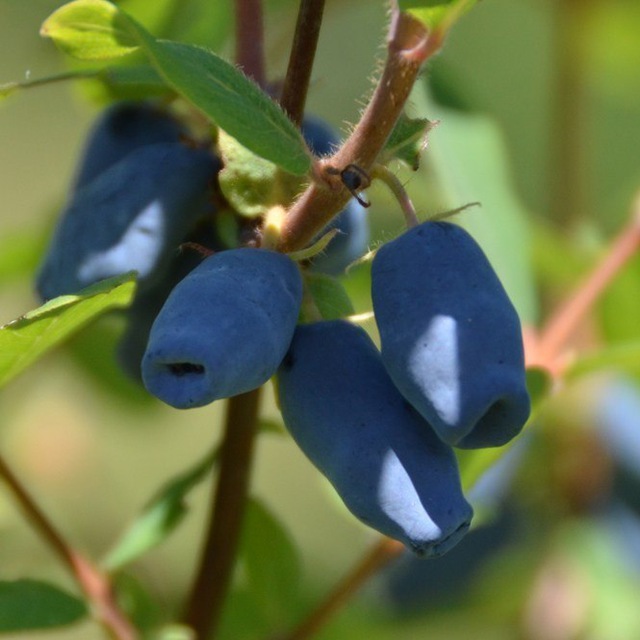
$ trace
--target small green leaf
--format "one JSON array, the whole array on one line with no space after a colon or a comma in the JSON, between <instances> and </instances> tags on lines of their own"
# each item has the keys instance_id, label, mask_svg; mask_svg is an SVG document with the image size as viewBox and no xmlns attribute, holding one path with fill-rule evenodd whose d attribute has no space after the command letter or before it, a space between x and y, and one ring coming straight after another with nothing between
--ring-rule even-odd
<instances>
[{"instance_id":1,"label":"small green leaf","mask_svg":"<svg viewBox=\"0 0 640 640\"><path fill-rule=\"evenodd\" d=\"M233 209L238 213L247 217L257 217L266 214L271 207L283 202L284 194L278 178L279 172L278 166L253 153L224 131L220 130L218 138L218 145L224 166L217 177L221 191Z\"/></svg>"},{"instance_id":2,"label":"small green leaf","mask_svg":"<svg viewBox=\"0 0 640 640\"><path fill-rule=\"evenodd\" d=\"M105 60L123 56L136 51L139 46L139 42L131 31L123 13L113 4L104 0L76 0L61 7L52 13L42 25L40 34L53 40L57 47L69 55L81 60Z\"/></svg>"},{"instance_id":3,"label":"small green leaf","mask_svg":"<svg viewBox=\"0 0 640 640\"><path fill-rule=\"evenodd\" d=\"M407 164L411 169L415 171L419 168L420 156L426 142L426 135L436 124L425 118L412 119L403 113L397 122L383 150L380 161L383 165L393 158L397 158Z\"/></svg>"},{"instance_id":4,"label":"small green leaf","mask_svg":"<svg viewBox=\"0 0 640 640\"><path fill-rule=\"evenodd\" d=\"M264 616L275 624L288 620L292 606L298 593L300 576L300 564L298 552L289 533L268 509L256 499L251 499L247 504L240 550L240 556L244 563L249 583L249 588Z\"/></svg>"},{"instance_id":5,"label":"small green leaf","mask_svg":"<svg viewBox=\"0 0 640 640\"><path fill-rule=\"evenodd\" d=\"M155 39L139 24L127 16L132 29L156 69L175 90L210 117L218 126L255 154L277 165L293 175L305 175L311 167L311 157L300 132L275 102L237 68L212 52L199 46Z\"/></svg>"},{"instance_id":6,"label":"small green leaf","mask_svg":"<svg viewBox=\"0 0 640 640\"><path fill-rule=\"evenodd\" d=\"M309 272L305 274L305 281L309 292L317 309L324 320L331 320L343 318L353 314L354 310L350 299L343 286L337 279L325 274Z\"/></svg>"},{"instance_id":7,"label":"small green leaf","mask_svg":"<svg viewBox=\"0 0 640 640\"><path fill-rule=\"evenodd\" d=\"M0 633L34 630L52 629L77 622L87 615L86 605L79 599L50 584L28 579L12 581L0 581Z\"/></svg>"},{"instance_id":8,"label":"small green leaf","mask_svg":"<svg viewBox=\"0 0 640 640\"><path fill-rule=\"evenodd\" d=\"M162 542L172 533L183 520L188 511L186 500L188 493L206 478L218 459L218 448L216 448L193 466L166 483L150 501L139 516L125 532L102 564L110 571L116 570L131 562Z\"/></svg>"},{"instance_id":9,"label":"small green leaf","mask_svg":"<svg viewBox=\"0 0 640 640\"><path fill-rule=\"evenodd\" d=\"M121 65L105 68L100 74L98 78L103 83L113 96L121 99L134 97L138 95L146 97L153 95L163 95L173 92L152 65L145 64L126 66Z\"/></svg>"},{"instance_id":10,"label":"small green leaf","mask_svg":"<svg viewBox=\"0 0 640 640\"><path fill-rule=\"evenodd\" d=\"M91 321L110 310L127 307L131 303L135 289L135 276L131 273L105 280L84 290L76 295L68 295L55 298L38 308L0 328L0 387L7 383L40 357L69 338Z\"/></svg>"},{"instance_id":11,"label":"small green leaf","mask_svg":"<svg viewBox=\"0 0 640 640\"><path fill-rule=\"evenodd\" d=\"M460 16L465 13L475 5L478 0L399 0L399 6L400 10L409 13L418 19L431 31L436 30L440 30L443 34L447 32Z\"/></svg>"}]
</instances>

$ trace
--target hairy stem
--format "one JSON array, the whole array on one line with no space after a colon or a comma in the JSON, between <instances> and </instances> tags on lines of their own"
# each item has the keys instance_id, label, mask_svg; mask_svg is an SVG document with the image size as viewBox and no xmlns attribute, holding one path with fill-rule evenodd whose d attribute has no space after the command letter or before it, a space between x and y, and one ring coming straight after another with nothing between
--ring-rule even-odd
<instances>
[{"instance_id":1,"label":"hairy stem","mask_svg":"<svg viewBox=\"0 0 640 640\"><path fill-rule=\"evenodd\" d=\"M303 248L346 204L352 195L339 178L339 171L353 163L366 172L370 172L400 115L424 61L432 51L423 25L409 15L395 9L388 38L388 54L382 74L373 95L356 127L341 149L332 157L318 163L316 179L292 206L281 229L280 250L287 252Z\"/></svg>"},{"instance_id":2,"label":"hairy stem","mask_svg":"<svg viewBox=\"0 0 640 640\"><path fill-rule=\"evenodd\" d=\"M401 554L405 548L400 542L387 538L383 538L374 545L352 569L335 587L323 602L295 629L289 633L278 637L278 640L306 640L314 636L319 630L323 628L334 615L350 601L360 588L374 575L390 562Z\"/></svg>"},{"instance_id":3,"label":"hairy stem","mask_svg":"<svg viewBox=\"0 0 640 640\"><path fill-rule=\"evenodd\" d=\"M48 544L65 566L93 607L95 617L114 640L136 640L138 636L137 631L120 609L115 599L109 578L105 575L90 561L72 548L39 507L9 467L4 459L0 456L0 477L6 483L24 514L34 528Z\"/></svg>"},{"instance_id":4,"label":"hairy stem","mask_svg":"<svg viewBox=\"0 0 640 640\"><path fill-rule=\"evenodd\" d=\"M258 85L265 86L266 80L264 49L264 26L262 0L235 0L235 28L236 38L235 61L243 70L246 75L254 79Z\"/></svg>"},{"instance_id":5,"label":"hairy stem","mask_svg":"<svg viewBox=\"0 0 640 640\"><path fill-rule=\"evenodd\" d=\"M203 550L184 616L184 622L193 628L198 638L214 638L218 629L224 605L230 589L249 488L259 407L260 389L228 399L223 440L220 456L220 471Z\"/></svg>"},{"instance_id":6,"label":"hairy stem","mask_svg":"<svg viewBox=\"0 0 640 640\"><path fill-rule=\"evenodd\" d=\"M280 98L280 103L283 109L299 127L302 123L308 90L322 22L325 0L301 0L288 67Z\"/></svg>"},{"instance_id":7,"label":"hairy stem","mask_svg":"<svg viewBox=\"0 0 640 640\"><path fill-rule=\"evenodd\" d=\"M640 192L636 197L630 221L612 242L603 258L569 298L555 312L544 325L535 349L535 360L547 364L552 363L560 356L563 349L580 323L588 313L598 298L628 262L640 249Z\"/></svg>"}]
</instances>

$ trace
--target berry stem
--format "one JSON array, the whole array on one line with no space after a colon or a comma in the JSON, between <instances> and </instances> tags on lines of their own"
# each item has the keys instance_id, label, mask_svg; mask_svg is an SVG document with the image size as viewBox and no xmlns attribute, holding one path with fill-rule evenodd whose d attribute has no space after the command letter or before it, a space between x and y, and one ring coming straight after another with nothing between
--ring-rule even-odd
<instances>
[{"instance_id":1,"label":"berry stem","mask_svg":"<svg viewBox=\"0 0 640 640\"><path fill-rule=\"evenodd\" d=\"M360 588L375 574L404 551L405 547L400 542L384 537L371 548L352 569L334 588L325 599L301 624L288 634L278 636L278 640L306 640L312 637L325 626L336 613L347 604Z\"/></svg>"},{"instance_id":2,"label":"berry stem","mask_svg":"<svg viewBox=\"0 0 640 640\"><path fill-rule=\"evenodd\" d=\"M261 0L235 0L235 27L236 39L235 60L237 65L241 67L246 75L254 79L257 84L264 87L266 82L264 47L264 32L263 9Z\"/></svg>"},{"instance_id":3,"label":"berry stem","mask_svg":"<svg viewBox=\"0 0 640 640\"><path fill-rule=\"evenodd\" d=\"M388 168L380 164L376 164L373 169L371 175L372 178L381 180L391 191L398 202L404 215L406 227L410 228L418 226L419 222L414 205L404 187L396 175L391 172Z\"/></svg>"},{"instance_id":4,"label":"berry stem","mask_svg":"<svg viewBox=\"0 0 640 640\"><path fill-rule=\"evenodd\" d=\"M554 368L555 363L575 330L600 296L633 256L640 250L640 191L635 198L630 221L612 242L603 258L569 298L551 316L546 322L534 347L533 364L539 362Z\"/></svg>"},{"instance_id":5,"label":"berry stem","mask_svg":"<svg viewBox=\"0 0 640 640\"><path fill-rule=\"evenodd\" d=\"M304 247L347 203L352 196L337 174L350 164L358 165L365 173L371 170L402 111L423 63L433 51L428 45L429 40L424 26L410 15L400 12L397 7L393 10L387 45L388 54L382 74L372 97L353 132L339 151L332 157L318 163L315 179L290 209L282 228L280 250L287 252Z\"/></svg>"},{"instance_id":6,"label":"berry stem","mask_svg":"<svg viewBox=\"0 0 640 640\"><path fill-rule=\"evenodd\" d=\"M215 638L231 583L248 495L259 409L260 388L228 399L224 433L220 456L220 470L214 499L203 549L184 616L184 622L193 628L198 638Z\"/></svg>"},{"instance_id":7,"label":"berry stem","mask_svg":"<svg viewBox=\"0 0 640 640\"><path fill-rule=\"evenodd\" d=\"M114 640L135 640L139 637L136 630L117 605L109 578L104 574L89 560L69 546L62 535L36 503L10 468L4 459L0 456L0 477L7 485L25 516L57 555L91 604L96 618Z\"/></svg>"},{"instance_id":8,"label":"berry stem","mask_svg":"<svg viewBox=\"0 0 640 640\"><path fill-rule=\"evenodd\" d=\"M280 103L283 109L289 116L294 123L300 126L303 119L305 105L322 22L325 0L301 0L296 25L287 71L280 98Z\"/></svg>"}]
</instances>

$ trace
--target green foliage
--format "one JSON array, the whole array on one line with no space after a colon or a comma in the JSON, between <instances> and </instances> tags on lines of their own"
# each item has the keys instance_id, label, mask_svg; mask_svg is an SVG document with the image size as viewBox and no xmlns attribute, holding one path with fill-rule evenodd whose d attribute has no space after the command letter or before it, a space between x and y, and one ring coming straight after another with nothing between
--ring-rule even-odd
<instances>
[{"instance_id":1,"label":"green foliage","mask_svg":"<svg viewBox=\"0 0 640 640\"><path fill-rule=\"evenodd\" d=\"M200 109L220 127L250 150L295 175L304 175L311 167L311 158L300 133L277 105L239 70L209 50L193 45L156 39L131 17L106 0L75 0L55 12L44 24L42 34L53 39L57 46L67 53L82 60L101 60L122 56L141 47L157 71L172 88Z\"/></svg>"},{"instance_id":2,"label":"green foliage","mask_svg":"<svg viewBox=\"0 0 640 640\"><path fill-rule=\"evenodd\" d=\"M0 387L4 385L53 348L61 344L97 317L111 310L126 308L132 300L135 289L134 275L128 274L109 279L87 288L81 294L62 296L54 299L0 328Z\"/></svg>"},{"instance_id":3,"label":"green foliage","mask_svg":"<svg viewBox=\"0 0 640 640\"><path fill-rule=\"evenodd\" d=\"M316 308L323 320L331 320L343 318L354 313L353 307L351 301L342 284L336 279L325 274L317 273L308 273L305 278L306 286Z\"/></svg>"},{"instance_id":4,"label":"green foliage","mask_svg":"<svg viewBox=\"0 0 640 640\"><path fill-rule=\"evenodd\" d=\"M420 20L429 30L441 29L446 33L457 19L464 13L473 7L477 0L399 0L400 9L409 13Z\"/></svg>"},{"instance_id":5,"label":"green foliage","mask_svg":"<svg viewBox=\"0 0 640 640\"><path fill-rule=\"evenodd\" d=\"M113 4L104 0L77 0L62 6L57 10L42 24L41 35L51 38L60 49L69 55L84 60L96 61L113 59L136 51L140 47L137 38L131 33L126 16Z\"/></svg>"},{"instance_id":6,"label":"green foliage","mask_svg":"<svg viewBox=\"0 0 640 640\"><path fill-rule=\"evenodd\" d=\"M13 581L0 581L0 633L51 629L72 624L84 618L88 614L84 602L54 586L43 582L26 579Z\"/></svg>"}]
</instances>

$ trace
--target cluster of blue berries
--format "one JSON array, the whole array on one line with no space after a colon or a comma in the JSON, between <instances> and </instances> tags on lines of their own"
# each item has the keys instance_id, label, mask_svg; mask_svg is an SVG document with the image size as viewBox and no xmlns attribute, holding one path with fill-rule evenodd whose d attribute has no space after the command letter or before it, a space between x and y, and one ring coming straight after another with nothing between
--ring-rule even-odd
<instances>
[{"instance_id":1,"label":"cluster of blue berries","mask_svg":"<svg viewBox=\"0 0 640 640\"><path fill-rule=\"evenodd\" d=\"M343 319L298 324L304 291L303 270L285 254L261 248L224 246L215 232L216 212L225 202L215 185L221 162L208 147L197 143L177 120L150 103L122 103L107 109L90 136L69 198L36 281L42 299L72 293L110 276L136 270L139 284L119 350L122 363L157 397L177 409L196 407L258 388L277 373L279 402L285 424L310 461L328 478L353 514L371 527L406 544L419 555L438 556L457 542L468 529L473 512L463 495L453 446L471 448L503 445L519 432L529 415L519 317L481 249L463 229L447 222L425 222L380 248L372 266L372 298L382 346L380 352L365 331ZM313 258L306 268L336 276L367 250L368 228L363 209L353 200L331 223L338 232L324 253ZM320 121L306 117L302 131L312 152L321 157L340 143L333 131ZM211 249L207 258L175 251L185 241Z\"/></svg>"}]
</instances>

